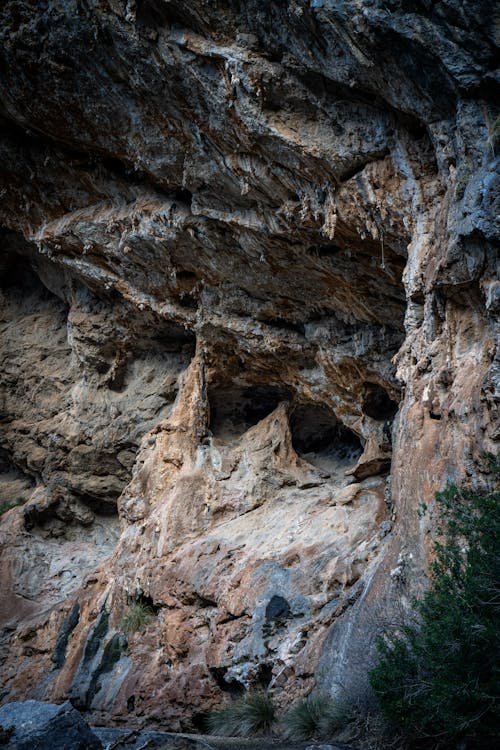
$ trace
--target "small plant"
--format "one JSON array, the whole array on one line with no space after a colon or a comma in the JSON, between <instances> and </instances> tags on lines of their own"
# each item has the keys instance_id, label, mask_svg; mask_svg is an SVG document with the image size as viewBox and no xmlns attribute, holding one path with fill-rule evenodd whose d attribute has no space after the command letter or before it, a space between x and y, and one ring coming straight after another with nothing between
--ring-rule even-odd
<instances>
[{"instance_id":1,"label":"small plant","mask_svg":"<svg viewBox=\"0 0 500 750\"><path fill-rule=\"evenodd\" d=\"M135 602L129 606L128 610L123 617L120 626L122 630L126 633L136 632L145 628L153 614L154 614L152 608L139 602Z\"/></svg>"},{"instance_id":2,"label":"small plant","mask_svg":"<svg viewBox=\"0 0 500 750\"><path fill-rule=\"evenodd\" d=\"M251 693L232 702L210 713L207 719L207 728L210 733L217 735L231 737L247 737L255 735L260 736L270 733L276 720L276 711L271 698L268 693Z\"/></svg>"},{"instance_id":3,"label":"small plant","mask_svg":"<svg viewBox=\"0 0 500 750\"><path fill-rule=\"evenodd\" d=\"M462 199L465 193L466 188L471 176L469 173L462 173L459 177L456 184L455 189L455 198L458 200Z\"/></svg>"},{"instance_id":4,"label":"small plant","mask_svg":"<svg viewBox=\"0 0 500 750\"><path fill-rule=\"evenodd\" d=\"M13 508L21 505L25 503L25 498L19 496L17 498L0 503L0 516L8 511Z\"/></svg>"},{"instance_id":5,"label":"small plant","mask_svg":"<svg viewBox=\"0 0 500 750\"><path fill-rule=\"evenodd\" d=\"M285 714L282 720L284 738L296 740L306 740L312 738L327 738L335 731L349 721L344 710L329 696L319 693L312 693L292 706Z\"/></svg>"},{"instance_id":6,"label":"small plant","mask_svg":"<svg viewBox=\"0 0 500 750\"><path fill-rule=\"evenodd\" d=\"M370 674L370 682L386 716L402 728L411 741L436 738L443 744L470 740L481 743L497 735L499 729L498 710L500 699L500 667L497 656L500 651L500 493L498 489L500 461L491 457L491 470L497 489L482 495L454 485L435 495L441 515L438 532L443 540L435 544L435 559L431 567L432 580L428 591L417 605L415 622L405 624L398 633L390 633L378 642L380 661Z\"/></svg>"},{"instance_id":7,"label":"small plant","mask_svg":"<svg viewBox=\"0 0 500 750\"><path fill-rule=\"evenodd\" d=\"M487 118L487 122L488 134L486 142L492 154L495 156L496 148L500 141L500 116L493 121Z\"/></svg>"}]
</instances>

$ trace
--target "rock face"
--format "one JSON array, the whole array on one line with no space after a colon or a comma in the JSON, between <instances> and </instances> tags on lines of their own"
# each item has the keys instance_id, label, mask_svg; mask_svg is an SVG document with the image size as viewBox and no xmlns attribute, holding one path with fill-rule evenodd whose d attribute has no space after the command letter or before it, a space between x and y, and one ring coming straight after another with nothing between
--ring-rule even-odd
<instances>
[{"instance_id":1,"label":"rock face","mask_svg":"<svg viewBox=\"0 0 500 750\"><path fill-rule=\"evenodd\" d=\"M195 728L202 714L229 694L266 686L283 705L314 687L354 698L362 694L377 632L400 615L423 585L433 525L416 512L448 478L485 484L480 457L498 441L495 329L500 303L498 263L498 85L491 3L284 0L274 3L158 0L5 0L0 9L1 294L1 500L15 506L0 518L2 659L0 699L70 700L98 722L140 721L174 730ZM130 608L144 612L137 629L130 628Z\"/></svg>"}]
</instances>

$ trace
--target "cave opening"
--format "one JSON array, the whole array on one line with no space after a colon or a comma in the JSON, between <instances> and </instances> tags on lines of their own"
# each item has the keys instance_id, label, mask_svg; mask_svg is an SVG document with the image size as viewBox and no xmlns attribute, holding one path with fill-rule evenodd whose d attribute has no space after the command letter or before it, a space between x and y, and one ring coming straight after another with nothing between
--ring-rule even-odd
<instances>
[{"instance_id":1,"label":"cave opening","mask_svg":"<svg viewBox=\"0 0 500 750\"><path fill-rule=\"evenodd\" d=\"M277 595L273 595L266 607L266 611L265 615L267 621L287 619L291 614L290 606L287 600L281 596Z\"/></svg>"},{"instance_id":2,"label":"cave opening","mask_svg":"<svg viewBox=\"0 0 500 750\"><path fill-rule=\"evenodd\" d=\"M4 252L0 261L0 289L13 297L18 290L22 292L21 298L37 293L43 300L54 296L45 286L40 279L33 267L29 259L15 250L8 249ZM13 244L21 241L16 237L9 237Z\"/></svg>"},{"instance_id":3,"label":"cave opening","mask_svg":"<svg viewBox=\"0 0 500 750\"><path fill-rule=\"evenodd\" d=\"M272 680L273 674L273 664L263 663L259 665L256 682L257 686L262 690L267 690Z\"/></svg>"},{"instance_id":4,"label":"cave opening","mask_svg":"<svg viewBox=\"0 0 500 750\"><path fill-rule=\"evenodd\" d=\"M343 473L348 468L354 465L362 454L363 449L360 439L355 433L340 422L332 412L324 406L310 403L297 406L293 411L290 417L290 425L293 448L302 459L329 474Z\"/></svg>"},{"instance_id":5,"label":"cave opening","mask_svg":"<svg viewBox=\"0 0 500 750\"><path fill-rule=\"evenodd\" d=\"M209 389L210 417L210 429L215 438L226 442L239 437L271 413L281 402L290 398L290 394L285 389L273 386L256 385L250 386L234 386L217 389L213 387Z\"/></svg>"},{"instance_id":6,"label":"cave opening","mask_svg":"<svg viewBox=\"0 0 500 750\"><path fill-rule=\"evenodd\" d=\"M233 678L229 680L226 677L228 671L228 667L210 667L210 672L220 690L229 694L233 698L241 697L245 691L245 687L240 682Z\"/></svg>"},{"instance_id":7,"label":"cave opening","mask_svg":"<svg viewBox=\"0 0 500 750\"><path fill-rule=\"evenodd\" d=\"M38 278L32 269L30 263L23 257L14 253L7 253L2 260L0 266L0 287L2 290L21 289L28 291L33 291L39 288L40 282Z\"/></svg>"},{"instance_id":8,"label":"cave opening","mask_svg":"<svg viewBox=\"0 0 500 750\"><path fill-rule=\"evenodd\" d=\"M193 196L192 192L185 188L180 188L173 192L173 198L177 201L181 203L186 204L189 208L192 203Z\"/></svg>"},{"instance_id":9,"label":"cave opening","mask_svg":"<svg viewBox=\"0 0 500 750\"><path fill-rule=\"evenodd\" d=\"M27 311L30 315L34 308L51 303L57 310L61 327L65 326L68 313L68 304L49 284L45 278L44 269L48 266L45 258L35 257L34 245L15 232L7 232L0 227L0 239L4 244L4 249L0 259L0 289L3 293L2 298L2 303L8 311L9 318L14 309ZM57 277L61 274L61 269L57 269Z\"/></svg>"},{"instance_id":10,"label":"cave opening","mask_svg":"<svg viewBox=\"0 0 500 750\"><path fill-rule=\"evenodd\" d=\"M390 397L385 388L376 383L365 382L364 387L364 396L362 404L362 413L378 421L387 421L392 419L395 415L399 407L397 402Z\"/></svg>"},{"instance_id":11,"label":"cave opening","mask_svg":"<svg viewBox=\"0 0 500 750\"><path fill-rule=\"evenodd\" d=\"M160 0L137 0L136 5L136 21L139 28L150 29L161 29L175 24L179 24L184 27L186 24L186 17L170 3L165 3Z\"/></svg>"},{"instance_id":12,"label":"cave opening","mask_svg":"<svg viewBox=\"0 0 500 750\"><path fill-rule=\"evenodd\" d=\"M8 451L4 448L0 446L0 515L14 507L24 505L30 497L35 487L36 482L34 477L28 474L23 468L16 465L13 461ZM3 414L0 410L0 425L3 420Z\"/></svg>"},{"instance_id":13,"label":"cave opening","mask_svg":"<svg viewBox=\"0 0 500 750\"><path fill-rule=\"evenodd\" d=\"M118 516L118 505L117 507L118 492L109 490L107 495L96 496L84 493L75 493L75 495L80 502L87 507L97 516Z\"/></svg>"},{"instance_id":14,"label":"cave opening","mask_svg":"<svg viewBox=\"0 0 500 750\"><path fill-rule=\"evenodd\" d=\"M164 605L160 603L155 603L152 596L141 593L136 596L129 599L129 604L137 604L154 615L156 616Z\"/></svg>"}]
</instances>

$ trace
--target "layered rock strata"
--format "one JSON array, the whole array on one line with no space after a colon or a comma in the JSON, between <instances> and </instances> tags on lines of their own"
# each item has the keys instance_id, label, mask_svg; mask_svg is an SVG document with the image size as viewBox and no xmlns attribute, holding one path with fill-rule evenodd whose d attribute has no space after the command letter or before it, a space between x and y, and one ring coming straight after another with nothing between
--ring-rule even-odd
<instances>
[{"instance_id":1,"label":"layered rock strata","mask_svg":"<svg viewBox=\"0 0 500 750\"><path fill-rule=\"evenodd\" d=\"M2 343L1 499L15 506L0 518L2 660L0 699L70 700L98 722L142 721L176 730L196 727L205 711L228 695L265 686L283 706L314 687L353 698L363 694L376 636L387 623L398 621L424 583L433 523L416 512L448 478L486 484L480 456L498 441L498 361L495 337L500 297L498 278L498 80L494 69L495 43L490 3L293 0L274 3L158 0L6 0L0 10L1 287ZM134 632L126 617L135 606L147 620Z\"/></svg>"}]
</instances>

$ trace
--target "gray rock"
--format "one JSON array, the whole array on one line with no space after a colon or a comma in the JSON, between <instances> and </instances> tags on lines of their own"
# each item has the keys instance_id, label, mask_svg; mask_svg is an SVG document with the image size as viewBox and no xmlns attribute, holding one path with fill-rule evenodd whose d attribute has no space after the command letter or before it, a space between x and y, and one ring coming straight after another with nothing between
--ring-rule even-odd
<instances>
[{"instance_id":1,"label":"gray rock","mask_svg":"<svg viewBox=\"0 0 500 750\"><path fill-rule=\"evenodd\" d=\"M6 704L0 708L0 726L5 730L12 726L14 730L5 746L6 750L102 750L102 745L100 741L94 734L80 715L68 701L60 705L48 704L32 700L22 702L14 702Z\"/></svg>"}]
</instances>

